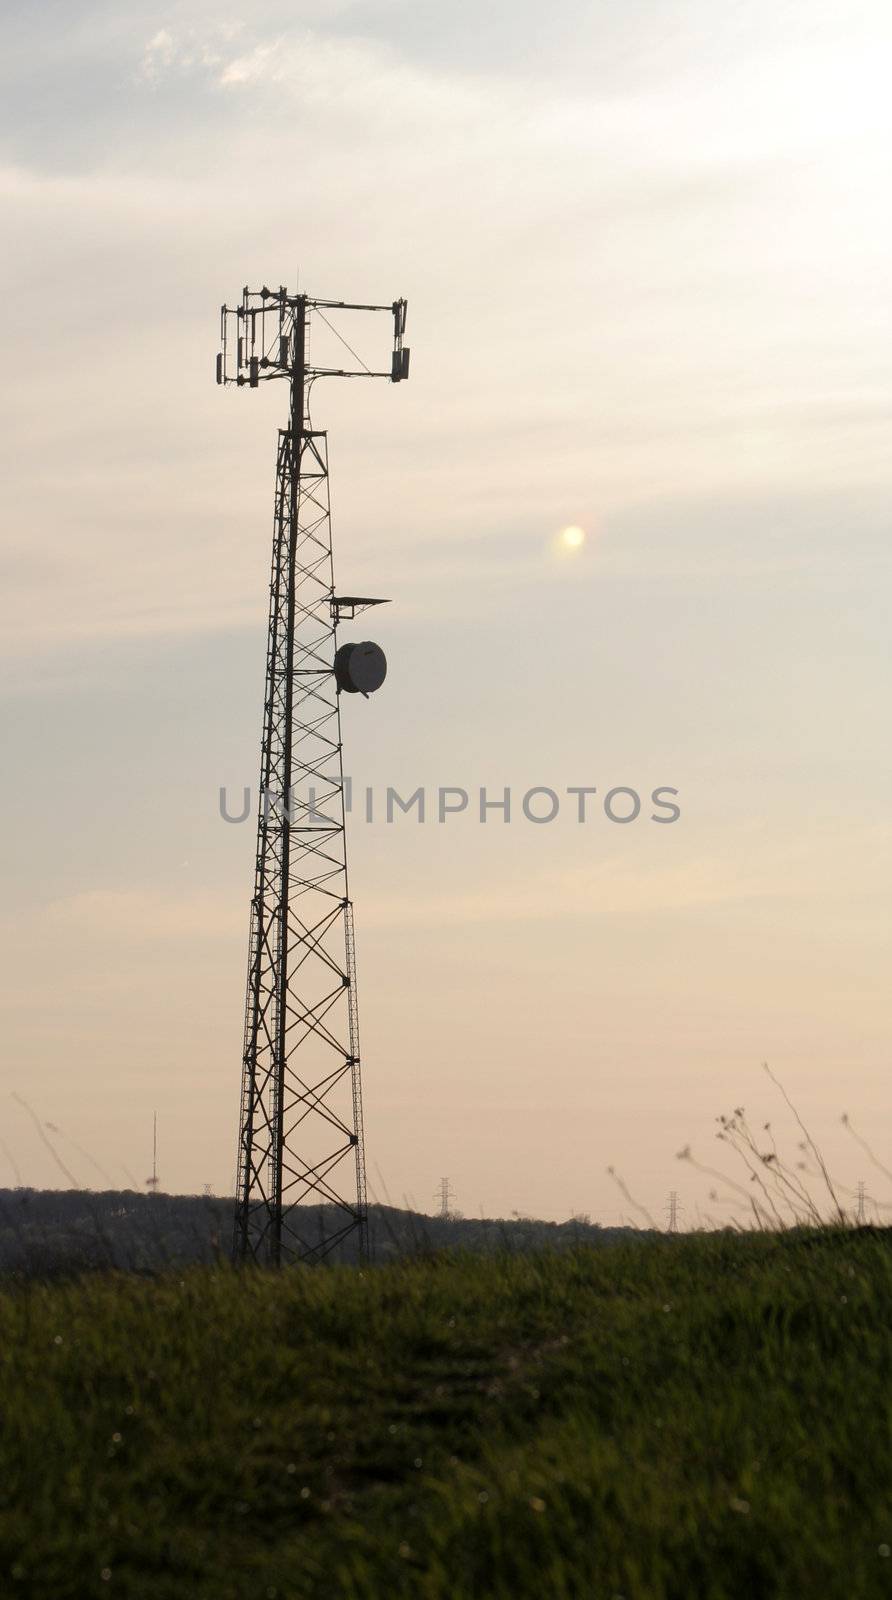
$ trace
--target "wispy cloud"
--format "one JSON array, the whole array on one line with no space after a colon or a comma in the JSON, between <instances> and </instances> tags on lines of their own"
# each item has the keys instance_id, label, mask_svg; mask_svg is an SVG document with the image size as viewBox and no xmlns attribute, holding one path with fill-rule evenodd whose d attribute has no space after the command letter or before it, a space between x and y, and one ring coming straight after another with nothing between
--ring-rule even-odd
<instances>
[{"instance_id":1,"label":"wispy cloud","mask_svg":"<svg viewBox=\"0 0 892 1600\"><path fill-rule=\"evenodd\" d=\"M143 78L148 81L155 81L165 70L169 69L175 58L177 52L173 37L167 29L160 29L146 44L140 71Z\"/></svg>"},{"instance_id":2,"label":"wispy cloud","mask_svg":"<svg viewBox=\"0 0 892 1600\"><path fill-rule=\"evenodd\" d=\"M425 899L424 894L383 895L363 910L363 923L373 927L450 927L560 922L577 919L595 938L600 928L618 919L659 917L710 908L723 908L732 915L747 903L799 903L807 917L807 904L856 894L881 899L885 891L869 867L871 840L878 860L885 849L881 830L859 828L854 836L832 829L811 830L792 847L769 836L743 844L735 856L723 851L708 855L685 842L680 859L659 859L663 854L640 848L631 858L607 855L597 864L557 870L528 870L508 883L502 874L474 886Z\"/></svg>"},{"instance_id":3,"label":"wispy cloud","mask_svg":"<svg viewBox=\"0 0 892 1600\"><path fill-rule=\"evenodd\" d=\"M244 908L234 904L231 897L219 891L178 891L139 886L118 889L88 890L51 902L45 912L46 925L90 940L138 947L148 943L187 944L197 938L218 942L246 935Z\"/></svg>"}]
</instances>

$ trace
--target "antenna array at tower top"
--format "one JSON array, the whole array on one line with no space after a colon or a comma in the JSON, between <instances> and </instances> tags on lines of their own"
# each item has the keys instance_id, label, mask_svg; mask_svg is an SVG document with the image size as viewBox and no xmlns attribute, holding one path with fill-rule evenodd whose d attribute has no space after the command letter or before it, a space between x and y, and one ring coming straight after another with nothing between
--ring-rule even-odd
<instances>
[{"instance_id":1,"label":"antenna array at tower top","mask_svg":"<svg viewBox=\"0 0 892 1600\"><path fill-rule=\"evenodd\" d=\"M217 357L217 383L254 386L276 378L290 378L299 363L307 383L324 376L386 378L395 383L409 378L409 349L403 345L407 311L406 299L398 299L389 305L365 304L317 298L304 294L290 295L284 285L273 291L264 286L259 292L244 288L241 305L221 308L221 350ZM393 318L393 345L389 370L373 370L367 365L328 318L324 312L389 312ZM314 312L357 365L350 367L310 363L302 334Z\"/></svg>"}]
</instances>

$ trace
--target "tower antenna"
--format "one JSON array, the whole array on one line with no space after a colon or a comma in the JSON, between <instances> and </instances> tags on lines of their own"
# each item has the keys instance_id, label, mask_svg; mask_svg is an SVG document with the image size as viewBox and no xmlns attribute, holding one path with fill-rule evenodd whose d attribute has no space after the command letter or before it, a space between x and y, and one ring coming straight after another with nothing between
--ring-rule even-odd
<instances>
[{"instance_id":1,"label":"tower antenna","mask_svg":"<svg viewBox=\"0 0 892 1600\"><path fill-rule=\"evenodd\" d=\"M407 301L371 306L264 288L244 291L239 306L222 308L217 383L253 387L277 378L289 386L289 424L279 431L255 876L251 910L233 1252L235 1260L273 1263L320 1260L356 1230L360 1261L368 1258L368 1233L353 911L348 889L340 693L370 695L384 681L386 662L380 647L368 640L338 644L338 624L383 601L364 596L336 597L329 505L327 435L311 424L308 395L321 377L379 377L395 382L408 378L409 352L403 345ZM384 311L393 317L393 347L388 371L309 364L309 335L314 313L330 327L327 314ZM319 1227L320 1206L331 1209L333 1226Z\"/></svg>"}]
</instances>

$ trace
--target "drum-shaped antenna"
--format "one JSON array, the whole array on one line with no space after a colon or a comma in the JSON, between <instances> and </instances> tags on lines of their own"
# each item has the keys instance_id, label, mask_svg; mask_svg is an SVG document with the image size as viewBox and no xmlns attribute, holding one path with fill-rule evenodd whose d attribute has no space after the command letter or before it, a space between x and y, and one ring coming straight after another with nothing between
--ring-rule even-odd
<instances>
[{"instance_id":1,"label":"drum-shaped antenna","mask_svg":"<svg viewBox=\"0 0 892 1600\"><path fill-rule=\"evenodd\" d=\"M336 651L334 667L338 688L350 693L359 692L366 697L380 688L386 677L387 667L386 658L381 647L371 641L344 644Z\"/></svg>"}]
</instances>

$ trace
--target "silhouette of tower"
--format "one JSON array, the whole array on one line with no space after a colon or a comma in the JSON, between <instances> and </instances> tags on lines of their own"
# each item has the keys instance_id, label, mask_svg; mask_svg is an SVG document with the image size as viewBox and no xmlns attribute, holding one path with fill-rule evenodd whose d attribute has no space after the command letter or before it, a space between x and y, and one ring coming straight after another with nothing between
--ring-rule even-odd
<instances>
[{"instance_id":1,"label":"silhouette of tower","mask_svg":"<svg viewBox=\"0 0 892 1600\"><path fill-rule=\"evenodd\" d=\"M856 1221L859 1226L864 1226L866 1221L865 1202L866 1197L865 1190L865 1182L859 1179L857 1187L857 1200Z\"/></svg>"},{"instance_id":2,"label":"silhouette of tower","mask_svg":"<svg viewBox=\"0 0 892 1600\"><path fill-rule=\"evenodd\" d=\"M157 1171L157 1112L153 1112L153 1167L151 1177L146 1180L146 1185L151 1195L157 1194L159 1181Z\"/></svg>"},{"instance_id":3,"label":"silhouette of tower","mask_svg":"<svg viewBox=\"0 0 892 1600\"><path fill-rule=\"evenodd\" d=\"M443 1177L440 1181L438 1188L435 1192L435 1197L439 1199L439 1219L448 1220L451 1214L450 1207L450 1201L455 1199L455 1195L451 1188L448 1177Z\"/></svg>"},{"instance_id":4,"label":"silhouette of tower","mask_svg":"<svg viewBox=\"0 0 892 1600\"><path fill-rule=\"evenodd\" d=\"M407 304L359 305L267 289L244 290L240 306L222 309L217 383L253 387L277 378L289 384L289 424L279 431L255 876L251 910L233 1255L268 1263L320 1260L356 1229L361 1260L367 1256L366 1190L354 932L347 873L340 692L368 695L381 685L387 669L382 650L368 640L338 645L337 626L380 600L335 594L328 482L327 436L310 423L309 400L312 385L321 377L382 377L394 382L407 378L409 351L402 346ZM345 311L388 312L393 318L393 350L388 371L371 372L325 315ZM350 353L353 367L310 363L309 340L312 323L323 325ZM320 1229L318 1206L330 1207L330 1220Z\"/></svg>"},{"instance_id":5,"label":"silhouette of tower","mask_svg":"<svg viewBox=\"0 0 892 1600\"><path fill-rule=\"evenodd\" d=\"M678 1233L678 1215L681 1208L678 1203L677 1191L671 1191L666 1209L668 1213L668 1220L667 1231L670 1233Z\"/></svg>"}]
</instances>

